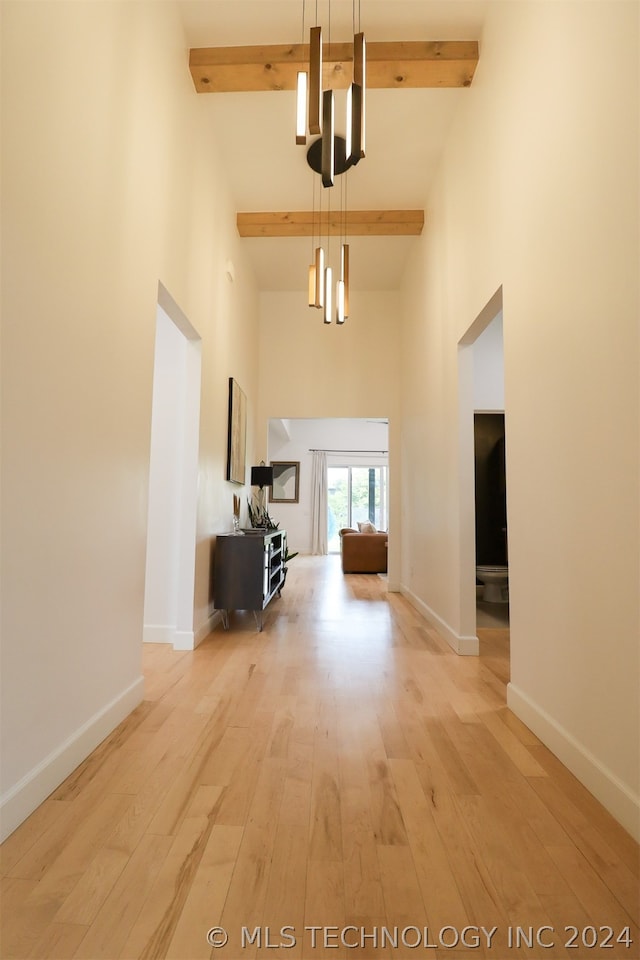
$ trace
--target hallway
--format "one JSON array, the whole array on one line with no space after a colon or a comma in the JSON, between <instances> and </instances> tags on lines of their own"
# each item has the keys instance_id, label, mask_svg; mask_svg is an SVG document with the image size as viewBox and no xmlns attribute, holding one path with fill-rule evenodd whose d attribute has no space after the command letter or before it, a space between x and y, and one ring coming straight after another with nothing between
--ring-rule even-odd
<instances>
[{"instance_id":1,"label":"hallway","mask_svg":"<svg viewBox=\"0 0 640 960\"><path fill-rule=\"evenodd\" d=\"M249 613L234 613L228 634L219 628L191 654L152 644L143 646L147 699L3 845L2 954L3 958L147 958L352 957L610 957L638 957L638 846L504 705L508 674L508 632L481 630L481 657L459 658L400 595L386 593L386 579L374 575L342 577L338 557L298 557L290 564L285 591L267 610L262 634ZM215 925L225 929L229 943L212 949L206 932Z\"/></svg>"}]
</instances>

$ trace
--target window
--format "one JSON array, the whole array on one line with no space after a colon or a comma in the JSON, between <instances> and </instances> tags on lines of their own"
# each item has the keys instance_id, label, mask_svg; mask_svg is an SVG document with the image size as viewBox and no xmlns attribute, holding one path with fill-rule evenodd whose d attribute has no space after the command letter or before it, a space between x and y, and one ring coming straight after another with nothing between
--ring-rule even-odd
<instances>
[{"instance_id":1,"label":"window","mask_svg":"<svg viewBox=\"0 0 640 960\"><path fill-rule=\"evenodd\" d=\"M369 520L380 530L387 529L387 466L348 466L334 467L330 466L327 471L328 489L328 552L340 552L339 530L344 527L357 527L357 523Z\"/></svg>"}]
</instances>

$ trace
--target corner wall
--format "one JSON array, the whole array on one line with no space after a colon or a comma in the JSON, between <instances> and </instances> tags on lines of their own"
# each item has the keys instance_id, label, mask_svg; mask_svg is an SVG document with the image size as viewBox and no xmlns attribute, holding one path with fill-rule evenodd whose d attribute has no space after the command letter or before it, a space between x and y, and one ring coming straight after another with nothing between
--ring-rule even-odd
<instances>
[{"instance_id":1,"label":"corner wall","mask_svg":"<svg viewBox=\"0 0 640 960\"><path fill-rule=\"evenodd\" d=\"M464 579L474 573L460 567L468 524L458 409L466 347L457 345L500 286L503 290L512 664L509 704L632 833L640 836L638 794L639 761L638 460L638 6L627 2L496 2L490 4L474 83L452 129L437 182L428 199L425 230L406 275L403 296L402 533L402 588L459 635L465 634ZM603 50L617 51L605 70L597 69Z\"/></svg>"},{"instance_id":2,"label":"corner wall","mask_svg":"<svg viewBox=\"0 0 640 960\"><path fill-rule=\"evenodd\" d=\"M217 161L215 137L191 84L178 4L147 2L3 2L2 6L2 254L2 439L2 831L5 836L133 709L143 696L141 664L154 333L160 280L202 337L202 376L194 629L200 637L210 624L210 560L214 533L230 529L233 487L225 481L228 376L235 376L250 400L249 449L253 441L257 380L257 297L235 230L234 213ZM233 286L224 276L224 263L231 258L237 267Z\"/></svg>"}]
</instances>

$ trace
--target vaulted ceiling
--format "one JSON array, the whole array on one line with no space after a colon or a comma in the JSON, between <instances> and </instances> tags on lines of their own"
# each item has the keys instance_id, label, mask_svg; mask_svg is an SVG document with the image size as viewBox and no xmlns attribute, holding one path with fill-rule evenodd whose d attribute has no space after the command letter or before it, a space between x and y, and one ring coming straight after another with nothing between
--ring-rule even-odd
<instances>
[{"instance_id":1,"label":"vaulted ceiling","mask_svg":"<svg viewBox=\"0 0 640 960\"><path fill-rule=\"evenodd\" d=\"M367 88L367 156L346 174L347 207L350 212L351 277L352 289L397 289L411 245L415 241L426 198L453 116L472 81L486 5L485 0L354 0L318 0L317 15L327 45L331 17L331 63L324 69L336 91L336 133L344 133L345 91L349 76L348 49L339 45L352 39L354 5L367 39L370 66ZM214 127L222 162L239 215L240 230L261 290L304 290L312 243L305 218L298 215L319 206L334 218L341 201L341 177L334 188L322 190L306 161L306 147L295 144L295 96L291 81L301 44L308 43L308 28L316 22L316 2L305 0L305 29L302 33L303 0L182 0L180 5L190 57L194 89L201 95L203 114ZM371 212L358 218L357 211Z\"/></svg>"}]
</instances>

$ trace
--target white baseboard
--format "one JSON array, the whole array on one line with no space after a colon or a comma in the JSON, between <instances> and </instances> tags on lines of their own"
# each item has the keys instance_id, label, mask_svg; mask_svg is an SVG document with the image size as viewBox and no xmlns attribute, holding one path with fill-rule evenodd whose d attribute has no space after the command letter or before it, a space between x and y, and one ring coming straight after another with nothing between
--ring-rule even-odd
<instances>
[{"instance_id":1,"label":"white baseboard","mask_svg":"<svg viewBox=\"0 0 640 960\"><path fill-rule=\"evenodd\" d=\"M173 625L144 625L143 630L143 642L147 643L168 644L172 646L175 650L194 650L194 635L193 631L188 631L179 630Z\"/></svg>"},{"instance_id":2,"label":"white baseboard","mask_svg":"<svg viewBox=\"0 0 640 960\"><path fill-rule=\"evenodd\" d=\"M174 630L173 635L173 648L180 651L193 650L195 646L194 632L187 630Z\"/></svg>"},{"instance_id":3,"label":"white baseboard","mask_svg":"<svg viewBox=\"0 0 640 960\"><path fill-rule=\"evenodd\" d=\"M4 839L18 827L113 730L142 701L144 692L144 680L141 676L125 690L91 718L64 742L0 797L0 841Z\"/></svg>"},{"instance_id":4,"label":"white baseboard","mask_svg":"<svg viewBox=\"0 0 640 960\"><path fill-rule=\"evenodd\" d=\"M432 623L457 654L462 655L475 656L479 655L479 642L477 636L466 636L457 634L441 617L404 585L400 585L400 592L428 621Z\"/></svg>"},{"instance_id":5,"label":"white baseboard","mask_svg":"<svg viewBox=\"0 0 640 960\"><path fill-rule=\"evenodd\" d=\"M178 630L175 626L151 625L145 625L143 631L143 641L150 643L164 643L172 645L175 650L186 651L195 649L222 619L220 611L214 611L208 618L196 631L190 630Z\"/></svg>"},{"instance_id":6,"label":"white baseboard","mask_svg":"<svg viewBox=\"0 0 640 960\"><path fill-rule=\"evenodd\" d=\"M214 610L203 624L195 631L195 646L197 646L214 630L216 626L222 622L222 612L219 610Z\"/></svg>"},{"instance_id":7,"label":"white baseboard","mask_svg":"<svg viewBox=\"0 0 640 960\"><path fill-rule=\"evenodd\" d=\"M173 644L174 640L175 626L157 625L147 625L145 624L143 628L143 642L150 643L164 643Z\"/></svg>"},{"instance_id":8,"label":"white baseboard","mask_svg":"<svg viewBox=\"0 0 640 960\"><path fill-rule=\"evenodd\" d=\"M507 705L542 741L636 840L640 842L640 797L636 794L579 742L550 715L513 684L509 683L507 687Z\"/></svg>"}]
</instances>

